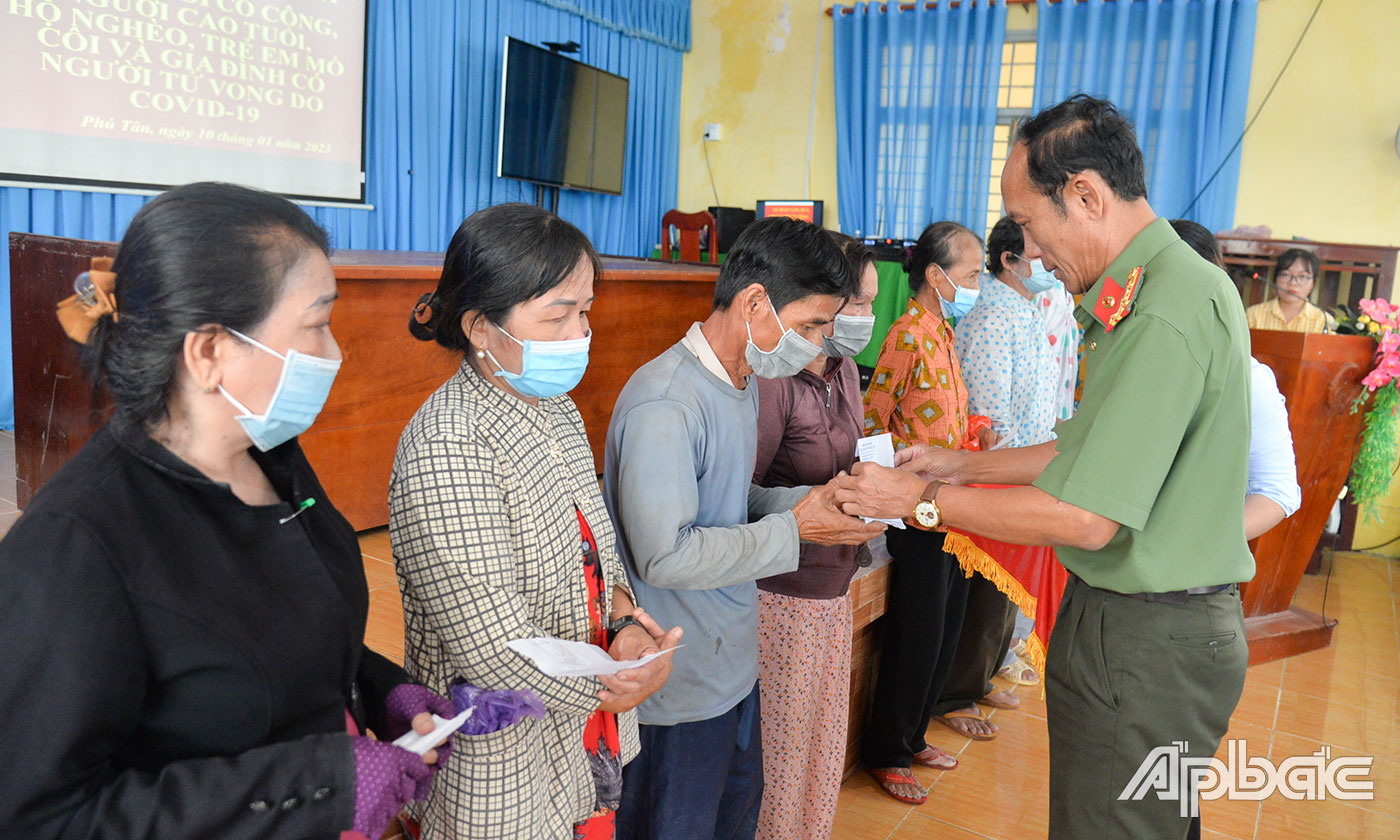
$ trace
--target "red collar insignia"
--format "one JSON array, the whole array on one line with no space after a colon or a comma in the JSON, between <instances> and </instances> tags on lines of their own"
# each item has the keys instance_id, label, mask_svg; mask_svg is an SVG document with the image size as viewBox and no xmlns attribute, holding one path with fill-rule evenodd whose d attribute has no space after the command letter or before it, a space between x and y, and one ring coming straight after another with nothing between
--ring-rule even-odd
<instances>
[{"instance_id":1,"label":"red collar insignia","mask_svg":"<svg viewBox=\"0 0 1400 840\"><path fill-rule=\"evenodd\" d=\"M1132 270L1125 285L1121 286L1110 277L1105 277L1103 288L1093 311L1094 316L1104 324L1105 332L1111 332L1121 320L1129 314L1133 301L1138 290L1143 271L1143 266L1138 266Z\"/></svg>"}]
</instances>

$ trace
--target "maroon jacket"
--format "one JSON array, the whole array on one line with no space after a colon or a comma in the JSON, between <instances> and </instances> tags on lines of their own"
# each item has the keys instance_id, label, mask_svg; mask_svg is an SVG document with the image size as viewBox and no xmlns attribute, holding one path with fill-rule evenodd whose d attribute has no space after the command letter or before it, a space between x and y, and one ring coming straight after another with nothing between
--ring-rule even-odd
<instances>
[{"instance_id":1,"label":"maroon jacket","mask_svg":"<svg viewBox=\"0 0 1400 840\"><path fill-rule=\"evenodd\" d=\"M861 429L862 400L857 369L852 360L829 358L824 377L804 370L786 379L757 379L759 403L758 440L753 482L766 487L786 487L824 484L842 470L850 470ZM802 542L799 570L757 581L758 589L794 597L829 599L844 595L857 568L857 546L822 546Z\"/></svg>"}]
</instances>

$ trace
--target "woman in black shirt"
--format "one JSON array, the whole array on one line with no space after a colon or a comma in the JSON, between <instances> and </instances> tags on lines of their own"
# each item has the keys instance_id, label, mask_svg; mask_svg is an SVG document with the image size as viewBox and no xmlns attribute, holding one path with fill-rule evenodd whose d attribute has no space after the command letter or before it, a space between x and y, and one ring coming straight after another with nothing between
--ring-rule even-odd
<instances>
[{"instance_id":1,"label":"woman in black shirt","mask_svg":"<svg viewBox=\"0 0 1400 840\"><path fill-rule=\"evenodd\" d=\"M328 501L295 437L315 420L341 360L328 323L336 295L325 233L296 206L270 194L224 184L194 184L168 191L135 216L108 271L99 264L76 284L79 294L59 307L67 333L82 343L87 366L115 401L116 416L43 487L0 546L0 717L6 733L0 739L0 826L29 838L144 837L333 838L348 830L377 837L406 801L425 795L435 751L423 757L359 734L368 728L388 740L410 729L431 730L430 711L451 715L451 703L409 680L400 667L362 646L369 599L357 540L349 524Z\"/></svg>"}]
</instances>

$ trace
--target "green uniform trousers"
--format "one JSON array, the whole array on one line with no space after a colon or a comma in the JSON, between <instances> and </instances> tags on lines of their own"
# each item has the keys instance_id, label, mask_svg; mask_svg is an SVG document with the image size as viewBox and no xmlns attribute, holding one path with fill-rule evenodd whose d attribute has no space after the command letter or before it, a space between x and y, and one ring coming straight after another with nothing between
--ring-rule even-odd
<instances>
[{"instance_id":1,"label":"green uniform trousers","mask_svg":"<svg viewBox=\"0 0 1400 840\"><path fill-rule=\"evenodd\" d=\"M1153 749L1187 741L1184 757L1214 756L1242 692L1248 656L1241 604L1236 587L1217 593L1189 597L1185 603L1149 602L1094 588L1071 574L1057 617L1047 655L1046 695L1050 753L1050 840L1175 840L1186 837L1190 822L1177 799L1163 800L1150 791L1143 799L1122 801L1118 798Z\"/></svg>"}]
</instances>

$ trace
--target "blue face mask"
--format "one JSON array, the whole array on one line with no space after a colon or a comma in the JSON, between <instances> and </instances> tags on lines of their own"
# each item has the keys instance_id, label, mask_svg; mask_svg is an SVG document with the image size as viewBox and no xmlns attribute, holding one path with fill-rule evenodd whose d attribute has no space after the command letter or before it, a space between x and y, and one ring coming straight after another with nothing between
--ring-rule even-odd
<instances>
[{"instance_id":1,"label":"blue face mask","mask_svg":"<svg viewBox=\"0 0 1400 840\"><path fill-rule=\"evenodd\" d=\"M300 353L293 349L284 355L230 328L231 334L248 343L283 360L281 376L265 411L260 415L254 414L219 385L219 392L242 414L236 418L254 445L260 450L266 452L306 431L314 422L324 405L342 361Z\"/></svg>"},{"instance_id":2,"label":"blue face mask","mask_svg":"<svg viewBox=\"0 0 1400 840\"><path fill-rule=\"evenodd\" d=\"M1018 277L1026 289L1033 295L1049 290L1060 284L1052 272L1046 270L1040 259L1026 261L1024 257L1020 257L1019 262L1027 264L1030 268L1031 274L1027 277Z\"/></svg>"},{"instance_id":3,"label":"blue face mask","mask_svg":"<svg viewBox=\"0 0 1400 840\"><path fill-rule=\"evenodd\" d=\"M587 368L591 333L579 339L545 341L519 340L499 326L492 324L504 335L522 346L522 370L518 373L506 371L489 350L477 351L490 359L497 369L493 374L503 379L518 393L526 397L547 398L565 394L580 382Z\"/></svg>"},{"instance_id":4,"label":"blue face mask","mask_svg":"<svg viewBox=\"0 0 1400 840\"><path fill-rule=\"evenodd\" d=\"M954 300L950 302L943 299L940 293L935 289L942 307L945 318L961 319L971 310L979 295L979 289L975 288L968 289L953 282L955 289ZM937 266L951 284L951 280L941 266Z\"/></svg>"}]
</instances>

